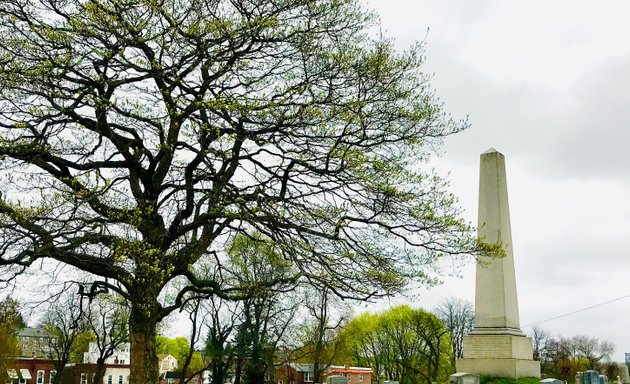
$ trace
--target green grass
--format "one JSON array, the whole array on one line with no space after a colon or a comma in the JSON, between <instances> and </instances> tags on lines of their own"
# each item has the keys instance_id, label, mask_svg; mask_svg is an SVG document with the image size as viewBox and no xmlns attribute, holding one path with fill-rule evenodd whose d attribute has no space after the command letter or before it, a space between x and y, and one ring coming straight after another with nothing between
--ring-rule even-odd
<instances>
[{"instance_id":1,"label":"green grass","mask_svg":"<svg viewBox=\"0 0 630 384\"><path fill-rule=\"evenodd\" d=\"M515 379L508 378L504 378L488 376L480 376L480 384L539 384L540 380L539 378L531 377Z\"/></svg>"}]
</instances>

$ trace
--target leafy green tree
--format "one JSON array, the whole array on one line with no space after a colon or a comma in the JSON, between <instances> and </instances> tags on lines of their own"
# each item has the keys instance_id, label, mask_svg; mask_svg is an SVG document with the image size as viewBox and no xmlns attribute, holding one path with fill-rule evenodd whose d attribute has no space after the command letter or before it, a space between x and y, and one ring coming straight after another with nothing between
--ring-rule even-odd
<instances>
[{"instance_id":1,"label":"leafy green tree","mask_svg":"<svg viewBox=\"0 0 630 384\"><path fill-rule=\"evenodd\" d=\"M419 309L412 309L406 306L398 306L379 314L366 313L357 317L351 321L345 329L343 334L348 355L355 364L371 367L374 372L383 372L387 379L399 381L404 384L441 382L446 380L451 371L450 356L451 348L447 330L442 322L434 315Z\"/></svg>"},{"instance_id":2,"label":"leafy green tree","mask_svg":"<svg viewBox=\"0 0 630 384\"><path fill-rule=\"evenodd\" d=\"M157 354L169 354L176 358L178 362L177 370L181 371L181 365L186 359L191 347L188 339L184 337L169 338L158 335L157 338ZM195 372L203 369L204 365L203 358L200 352L195 351L192 355L188 371Z\"/></svg>"},{"instance_id":3,"label":"leafy green tree","mask_svg":"<svg viewBox=\"0 0 630 384\"><path fill-rule=\"evenodd\" d=\"M19 354L20 350L17 335L20 329L24 327L25 323L19 309L19 303L7 295L0 303L0 382L9 382L7 370L13 368L13 363L15 359Z\"/></svg>"},{"instance_id":4,"label":"leafy green tree","mask_svg":"<svg viewBox=\"0 0 630 384\"><path fill-rule=\"evenodd\" d=\"M233 235L258 232L277 244L278 252L295 263L295 279L326 287L342 297L369 298L397 292L410 281L433 285L436 258L477 250L478 245L439 178L421 171L420 164L428 159L443 137L466 128L443 113L420 67L424 58L420 44L398 54L389 39L368 37L376 19L356 0L3 0L0 4L0 234L7 247L0 248L0 263L9 279L46 258L96 275L93 293L105 287L120 294L130 303L131 384L158 383L155 340L159 322L186 302L192 294L215 295L228 299L247 298L247 290L200 272L199 263L214 263L219 270L226 259L225 244ZM175 295L161 294L177 283Z\"/></svg>"}]
</instances>

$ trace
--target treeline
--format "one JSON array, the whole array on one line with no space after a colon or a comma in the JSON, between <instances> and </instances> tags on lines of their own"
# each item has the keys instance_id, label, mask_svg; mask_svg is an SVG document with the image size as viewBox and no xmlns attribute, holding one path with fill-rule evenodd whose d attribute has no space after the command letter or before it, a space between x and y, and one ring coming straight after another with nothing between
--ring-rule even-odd
<instances>
[{"instance_id":1,"label":"treeline","mask_svg":"<svg viewBox=\"0 0 630 384\"><path fill-rule=\"evenodd\" d=\"M170 339L159 335L156 340L157 353L170 353L180 362L176 370L189 373L188 377L204 370L210 370L212 384L222 384L229 380L239 384L257 384L268 382L274 373L274 365L285 363L314 363L313 382L321 382L323 373L331 366L347 364L372 368L374 381L379 377L399 381L403 384L442 382L454 371L454 355L459 347L453 345L455 330L448 328L446 324L453 324L455 304L462 304L466 315L472 317L472 307L469 303L454 299L447 300L434 312L451 316L440 319L436 314L420 309L400 306L376 313L364 313L352 318L349 306L328 291L296 287L288 291L268 291L254 297L235 302L214 297L190 302L184 308L191 322L191 335ZM128 340L127 320L128 310L124 302L109 294L103 294L89 303L76 302L73 292L60 296L49 307L38 324L52 334L51 345L45 345L46 357L58 362L56 382L63 383L64 365L81 362L90 342L97 343L97 363L101 364ZM5 354L1 360L4 368L10 367L12 357L20 354L16 337L18 330L26 325L15 301L7 297L0 305L0 317L5 325L11 323L12 327L1 327L2 335L11 336L12 356ZM241 275L263 277L258 269ZM278 273L277 264L275 270L266 272ZM472 325L471 317L466 321ZM102 377L104 370L97 373Z\"/></svg>"},{"instance_id":2,"label":"treeline","mask_svg":"<svg viewBox=\"0 0 630 384\"><path fill-rule=\"evenodd\" d=\"M577 372L591 369L596 370L613 380L620 374L617 363L608 361L616 348L612 342L584 335L578 335L570 337L556 336L538 326L534 326L530 334L533 340L534 354L534 359L541 362L541 372L549 377L553 377L572 382Z\"/></svg>"},{"instance_id":3,"label":"treeline","mask_svg":"<svg viewBox=\"0 0 630 384\"><path fill-rule=\"evenodd\" d=\"M307 285L298 278L295 263L283 257L276 244L261 236L235 237L226 251L227 258L220 266L210 263L199 267L210 280L220 280L234 288L229 295L219 295L215 291L193 290L179 291L173 281L173 291L165 290L164 295L172 295L190 322L190 335L172 340L157 336L155 340L156 353L171 353L178 359L180 372L192 374L207 370L211 372L212 384L223 384L229 379L235 384L262 384L271 380L275 365L283 363L314 363L313 382L321 382L323 373L332 365L353 365L373 368L375 381L381 374L384 379L398 381L402 384L444 382L455 369L455 361L462 356L463 336L472 329L474 318L472 303L457 299L448 299L431 312L405 306L395 307L379 313L366 313L353 317L348 301L342 299L344 280L338 281L339 287L328 284L318 286L315 275ZM80 358L91 340L97 345L97 381L104 373L104 363L122 343L129 341L130 306L123 296L106 290L98 291L88 283L70 283L48 302L48 307L40 322L56 339L47 352L58 363L57 376L62 378L64 365ZM569 379L579 370L594 368L602 371L602 363L614 350L613 344L582 336L570 338L555 338L535 327L534 342L535 357L541 361L543 372L552 377ZM6 315L0 314L0 318L17 318L17 303L7 299L4 304ZM14 338L20 323L16 320L16 324L6 337ZM353 274L339 266L339 276ZM168 334L167 322L161 325Z\"/></svg>"}]
</instances>

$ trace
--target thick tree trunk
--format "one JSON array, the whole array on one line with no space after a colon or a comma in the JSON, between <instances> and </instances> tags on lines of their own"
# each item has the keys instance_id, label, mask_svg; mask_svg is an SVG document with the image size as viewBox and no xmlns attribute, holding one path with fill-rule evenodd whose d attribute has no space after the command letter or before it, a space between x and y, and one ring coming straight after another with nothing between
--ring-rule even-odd
<instances>
[{"instance_id":1,"label":"thick tree trunk","mask_svg":"<svg viewBox=\"0 0 630 384\"><path fill-rule=\"evenodd\" d=\"M158 305L154 298L150 303L132 300L132 305L129 323L130 327L131 360L130 362L131 374L129 384L159 384L159 377L158 360L156 350L156 331L158 322L157 311Z\"/></svg>"}]
</instances>

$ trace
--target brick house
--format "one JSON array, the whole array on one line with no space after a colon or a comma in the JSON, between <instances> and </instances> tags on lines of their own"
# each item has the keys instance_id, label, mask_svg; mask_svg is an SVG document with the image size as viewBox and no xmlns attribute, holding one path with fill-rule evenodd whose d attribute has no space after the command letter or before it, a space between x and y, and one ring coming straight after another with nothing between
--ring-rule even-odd
<instances>
[{"instance_id":1,"label":"brick house","mask_svg":"<svg viewBox=\"0 0 630 384\"><path fill-rule=\"evenodd\" d=\"M330 366L326 372L325 377L336 375L344 376L344 377L348 378L348 384L367 384L371 383L372 377L372 369L364 367L338 366Z\"/></svg>"},{"instance_id":2,"label":"brick house","mask_svg":"<svg viewBox=\"0 0 630 384\"><path fill-rule=\"evenodd\" d=\"M265 381L270 384L309 384L314 382L314 364L289 363L280 365L275 367L274 377L266 377ZM337 366L333 365L325 369L322 375L321 381L324 382L328 376L333 376L337 375L346 377L348 380L348 384L370 384L372 379L372 369L363 367Z\"/></svg>"},{"instance_id":3,"label":"brick house","mask_svg":"<svg viewBox=\"0 0 630 384\"><path fill-rule=\"evenodd\" d=\"M55 362L49 359L35 358L16 358L14 367L7 370L9 377L9 381L6 383L15 384L48 384L52 382L52 378L56 375Z\"/></svg>"}]
</instances>

